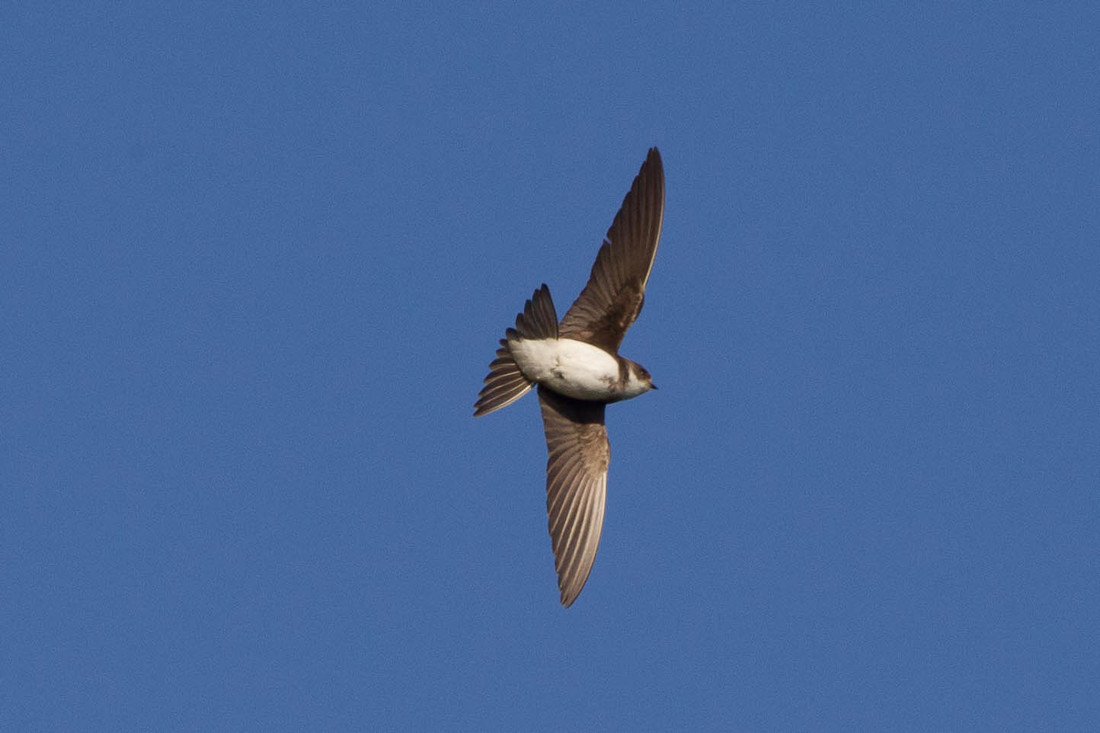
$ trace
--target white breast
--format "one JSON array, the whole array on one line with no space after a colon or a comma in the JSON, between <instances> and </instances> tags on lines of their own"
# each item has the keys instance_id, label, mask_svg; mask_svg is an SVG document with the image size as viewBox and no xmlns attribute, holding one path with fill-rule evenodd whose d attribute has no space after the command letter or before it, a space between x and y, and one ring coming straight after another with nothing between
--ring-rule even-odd
<instances>
[{"instance_id":1,"label":"white breast","mask_svg":"<svg viewBox=\"0 0 1100 733\"><path fill-rule=\"evenodd\" d=\"M621 392L619 364L614 356L593 345L570 339L547 339L537 340L517 339L509 342L509 347L517 364L528 379L545 385L557 392L577 399L603 401L620 398Z\"/></svg>"}]
</instances>

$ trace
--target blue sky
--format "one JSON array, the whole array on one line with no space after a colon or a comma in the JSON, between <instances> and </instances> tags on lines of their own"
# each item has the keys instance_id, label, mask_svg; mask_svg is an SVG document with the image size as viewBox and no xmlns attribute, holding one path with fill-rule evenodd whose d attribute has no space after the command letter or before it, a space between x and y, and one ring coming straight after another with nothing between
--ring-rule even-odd
<instances>
[{"instance_id":1,"label":"blue sky","mask_svg":"<svg viewBox=\"0 0 1100 733\"><path fill-rule=\"evenodd\" d=\"M608 4L360 7L353 4L8 4L0 12L0 492L0 730L1089 730L1100 722L1100 11L1084 3L865 4ZM478 421L471 409L497 340L535 287L548 283L562 312L581 289L602 237L650 145L660 146L667 174L667 216L645 308L622 351L649 368L661 390L608 409L613 456L603 543L587 588L570 611L559 607L544 508L545 447L534 396Z\"/></svg>"}]
</instances>

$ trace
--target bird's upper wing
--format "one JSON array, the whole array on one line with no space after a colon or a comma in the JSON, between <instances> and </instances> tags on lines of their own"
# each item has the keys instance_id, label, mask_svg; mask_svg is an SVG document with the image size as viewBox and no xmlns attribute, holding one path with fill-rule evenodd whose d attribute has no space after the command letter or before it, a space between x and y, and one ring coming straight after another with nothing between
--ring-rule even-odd
<instances>
[{"instance_id":1,"label":"bird's upper wing","mask_svg":"<svg viewBox=\"0 0 1100 733\"><path fill-rule=\"evenodd\" d=\"M654 260L662 227L665 193L663 165L658 150L651 148L607 234L595 261L587 284L560 324L559 337L580 340L597 346L611 353L616 353L630 325L635 321L643 306L645 289Z\"/></svg>"},{"instance_id":2,"label":"bird's upper wing","mask_svg":"<svg viewBox=\"0 0 1100 733\"><path fill-rule=\"evenodd\" d=\"M605 404L572 399L541 386L538 390L548 449L547 478L547 500L548 520L562 604L568 608L579 595L590 573L600 540L605 507L607 473L610 457L610 448L604 421Z\"/></svg>"}]
</instances>

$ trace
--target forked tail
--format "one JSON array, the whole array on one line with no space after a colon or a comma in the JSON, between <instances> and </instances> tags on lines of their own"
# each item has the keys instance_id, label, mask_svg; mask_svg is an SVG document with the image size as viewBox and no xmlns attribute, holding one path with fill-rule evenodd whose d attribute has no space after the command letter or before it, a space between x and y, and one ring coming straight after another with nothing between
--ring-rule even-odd
<instances>
[{"instance_id":1,"label":"forked tail","mask_svg":"<svg viewBox=\"0 0 1100 733\"><path fill-rule=\"evenodd\" d=\"M506 329L506 338L500 341L501 346L496 352L497 358L493 360L475 405L474 417L484 415L511 404L529 391L535 385L524 376L513 358L508 346L508 339L535 339L558 338L558 320L548 287L544 283L525 304L523 312L517 315L515 328Z\"/></svg>"}]
</instances>

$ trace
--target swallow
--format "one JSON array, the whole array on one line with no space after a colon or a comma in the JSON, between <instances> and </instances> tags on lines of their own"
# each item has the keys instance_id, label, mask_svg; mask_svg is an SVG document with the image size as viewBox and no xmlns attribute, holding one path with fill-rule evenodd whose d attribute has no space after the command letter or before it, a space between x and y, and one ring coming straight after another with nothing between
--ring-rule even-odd
<instances>
[{"instance_id":1,"label":"swallow","mask_svg":"<svg viewBox=\"0 0 1100 733\"><path fill-rule=\"evenodd\" d=\"M651 147L598 252L586 286L559 323L549 289L545 283L533 293L500 344L473 409L476 418L509 405L537 386L548 451L546 487L548 522L562 606L569 608L578 597L590 574L598 548L604 519L610 447L604 420L606 405L638 396L656 388L648 370L617 353L627 331L641 311L662 228L665 194L664 170L658 150Z\"/></svg>"}]
</instances>

